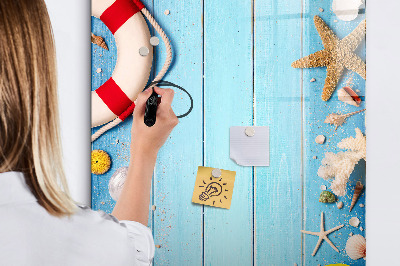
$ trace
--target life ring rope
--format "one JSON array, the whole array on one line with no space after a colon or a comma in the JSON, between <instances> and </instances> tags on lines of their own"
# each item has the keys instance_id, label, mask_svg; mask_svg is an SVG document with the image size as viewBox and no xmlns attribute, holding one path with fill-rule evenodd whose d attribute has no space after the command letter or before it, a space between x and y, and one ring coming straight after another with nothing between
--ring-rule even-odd
<instances>
[{"instance_id":1,"label":"life ring rope","mask_svg":"<svg viewBox=\"0 0 400 266\"><path fill-rule=\"evenodd\" d=\"M172 49L171 44L167 36L161 27L154 18L151 14L142 3L138 0L132 0L138 7L142 7L141 12L147 19L161 37L165 45L166 49L166 57L165 62L162 68L154 79L153 79L151 87L156 86L158 82L162 79L168 70L171 64L172 60ZM112 121L103 126L98 130L91 136L91 142L95 141L98 138L106 132L119 124L132 114L135 107L135 105L133 102L124 112Z\"/></svg>"}]
</instances>

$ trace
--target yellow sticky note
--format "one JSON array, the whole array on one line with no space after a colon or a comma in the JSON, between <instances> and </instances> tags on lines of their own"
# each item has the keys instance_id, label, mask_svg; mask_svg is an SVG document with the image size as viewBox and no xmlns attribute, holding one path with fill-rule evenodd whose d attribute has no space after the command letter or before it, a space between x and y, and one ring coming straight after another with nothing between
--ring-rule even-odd
<instances>
[{"instance_id":1,"label":"yellow sticky note","mask_svg":"<svg viewBox=\"0 0 400 266\"><path fill-rule=\"evenodd\" d=\"M216 207L229 209L231 204L236 172L232 171L200 166L198 169L192 200L191 202ZM218 174L213 177L213 170L216 170Z\"/></svg>"}]
</instances>

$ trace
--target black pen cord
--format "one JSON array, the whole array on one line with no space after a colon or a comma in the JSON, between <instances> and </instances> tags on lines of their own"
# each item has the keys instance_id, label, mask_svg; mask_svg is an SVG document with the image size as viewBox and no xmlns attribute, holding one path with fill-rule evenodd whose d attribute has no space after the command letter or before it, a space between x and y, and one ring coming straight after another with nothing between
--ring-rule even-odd
<instances>
[{"instance_id":1,"label":"black pen cord","mask_svg":"<svg viewBox=\"0 0 400 266\"><path fill-rule=\"evenodd\" d=\"M181 118L185 117L191 113L193 109L193 99L189 92L185 89L171 82L167 81L153 81L144 89L146 89L154 85L156 85L160 87L164 87L167 86L176 88L181 90L186 93L189 97L190 99L191 105L188 111L185 113L181 115L177 116L177 118Z\"/></svg>"}]
</instances>

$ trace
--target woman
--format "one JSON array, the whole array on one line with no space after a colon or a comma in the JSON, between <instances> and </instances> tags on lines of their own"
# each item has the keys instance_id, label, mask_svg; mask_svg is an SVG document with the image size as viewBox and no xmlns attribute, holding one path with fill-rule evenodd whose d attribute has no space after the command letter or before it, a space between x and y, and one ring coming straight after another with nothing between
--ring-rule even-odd
<instances>
[{"instance_id":1,"label":"woman","mask_svg":"<svg viewBox=\"0 0 400 266\"><path fill-rule=\"evenodd\" d=\"M131 152L131 160L125 185L120 197L111 216L82 207L77 207L69 195L66 180L63 172L59 131L56 79L55 52L50 20L43 0L0 0L0 202L0 265L150 265L154 254L154 244L151 232L147 227L149 208L151 180L158 151L179 121L170 107L175 93L171 90L154 89L161 97L156 124L149 129L143 122L145 103L152 91L147 90L139 95L134 113Z\"/></svg>"}]
</instances>

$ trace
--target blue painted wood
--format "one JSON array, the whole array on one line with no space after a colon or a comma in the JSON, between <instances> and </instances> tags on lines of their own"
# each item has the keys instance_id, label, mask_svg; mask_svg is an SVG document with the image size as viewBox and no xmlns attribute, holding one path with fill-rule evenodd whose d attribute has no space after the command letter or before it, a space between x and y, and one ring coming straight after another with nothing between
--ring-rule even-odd
<instances>
[{"instance_id":1,"label":"blue painted wood","mask_svg":"<svg viewBox=\"0 0 400 266\"><path fill-rule=\"evenodd\" d=\"M253 109L253 67L252 48L253 44L252 19L252 2L248 0L233 0L228 3L223 1L205 1L204 32L205 57L204 98L204 110L205 114L204 123L205 138L204 149L204 166L236 171L236 177L230 210L208 207L204 207L204 265L251 265L253 261L253 172L251 167L242 167L235 164L229 157L229 127L234 126L245 126L252 125Z\"/></svg>"},{"instance_id":2,"label":"blue painted wood","mask_svg":"<svg viewBox=\"0 0 400 266\"><path fill-rule=\"evenodd\" d=\"M107 132L92 144L92 149L100 149L106 151L110 156L112 160L112 164L110 170L106 173L102 175L91 175L92 185L92 209L97 210L101 210L111 214L116 202L110 197L108 190L108 183L113 173L119 168L124 166L128 166L130 157L130 144L131 136L132 118L128 117L123 123ZM99 36L103 37L109 49L108 51L96 45L91 44L92 52L92 78L91 91L95 90L111 77L115 67L117 58L117 48L115 42L115 38L106 26L99 19L92 17L92 33ZM152 0L144 0L143 3L147 6L149 10L152 10ZM152 228L152 213L149 207L149 220L148 225ZM91 129L93 133L101 127ZM97 68L101 68L101 72L97 73Z\"/></svg>"},{"instance_id":3,"label":"blue painted wood","mask_svg":"<svg viewBox=\"0 0 400 266\"><path fill-rule=\"evenodd\" d=\"M188 117L182 118L165 145L161 149L158 157L155 174L154 191L154 203L157 208L154 214L154 236L156 245L160 245L156 252L154 265L202 265L203 249L202 227L203 223L202 214L202 206L191 203L192 195L198 166L202 165L203 153L202 141L203 135L202 119L203 115L202 102L202 53L203 49L202 34L202 3L198 1L186 0L181 1L165 0L154 0L154 15L159 24L164 28L167 35L171 37L174 57L173 64L164 79L187 89L194 99L194 108ZM176 93L173 103L173 109L177 115L185 113L190 108L190 99L181 91L173 87ZM161 41L159 46L155 48L156 66L155 72L159 71L164 64L166 55L163 43ZM163 14L166 9L171 10L169 15Z\"/></svg>"},{"instance_id":4,"label":"blue painted wood","mask_svg":"<svg viewBox=\"0 0 400 266\"><path fill-rule=\"evenodd\" d=\"M301 236L300 232L302 223L302 154L301 150L302 128L301 72L290 67L293 58L300 58L301 54L299 47L301 43L301 1L288 3L283 1L264 0L255 2L255 76L255 125L260 126L270 126L270 167L256 167L255 172L255 222L256 226L255 251L257 265L292 265L301 263Z\"/></svg>"},{"instance_id":5,"label":"blue painted wood","mask_svg":"<svg viewBox=\"0 0 400 266\"><path fill-rule=\"evenodd\" d=\"M365 133L364 113L348 119L347 123L335 131L333 126L322 123L328 114L336 112L346 113L361 109L365 104L358 108L337 101L337 92L327 104L320 99L326 73L325 69L293 69L289 66L294 60L323 48L313 22L313 15L319 14L340 38L351 32L366 15L362 14L353 22L333 22L336 18L330 10L331 1L293 0L284 2L272 0L223 2L207 0L203 3L194 1L146 0L145 4L152 12L171 38L174 49L174 64L165 79L187 88L195 100L194 110L189 117L182 119L159 155L153 183L152 204L156 205L156 211L150 215L149 223L153 230L156 244L161 246L156 252L154 265L294 265L323 265L342 262L351 265L366 265L364 260L353 261L345 253L344 248L350 232L364 235L365 231L349 227L348 220L355 215L365 229L365 209L357 205L366 201L363 193L352 213L348 212L354 186L357 180L365 181L365 162L361 162L351 176L347 196L340 198L346 206L340 211L333 205L319 204L320 185L329 183L316 175L325 151L340 151L336 146L341 139L355 135L354 127L358 127ZM115 203L108 194L108 181L115 169L128 164L132 119L128 118L126 122L108 132L93 144L93 149L103 149L109 153L113 161L111 170L103 176L92 175L92 209L111 212ZM229 126L251 125L270 126L271 167L240 167L229 159ZM191 199L198 165L222 168L237 172L231 210L224 210L192 204ZM92 32L106 39L110 52L92 45L92 91L98 87L111 76L116 60L116 49L113 36L99 20L92 18ZM300 229L318 231L321 210L325 213L326 229L345 223L343 228L329 236L341 253L336 253L327 243L323 243L315 257L310 256L317 241L316 237L301 234ZM186 111L189 101L184 94L178 92L172 108L179 114ZM164 62L165 51L162 43L155 49L155 74ZM365 80L354 74L354 89L359 89L361 95L365 95ZM327 136L327 142L323 145L316 144L313 139L320 134ZM365 42L356 52L365 60ZM347 72L338 87L342 87L349 76ZM170 10L170 16L163 15L166 9ZM102 68L102 73L96 73L96 68ZM317 81L310 83L312 77Z\"/></svg>"},{"instance_id":6,"label":"blue painted wood","mask_svg":"<svg viewBox=\"0 0 400 266\"><path fill-rule=\"evenodd\" d=\"M335 131L333 126L323 123L327 115L331 113L345 113L359 110L365 106L364 102L360 108L347 105L337 100L337 90L332 96L331 100L324 103L321 99L321 95L327 68L303 69L303 93L304 105L303 114L304 140L303 144L304 164L303 202L304 230L318 231L321 211L325 212L325 228L328 229L344 223L343 228L329 235L330 239L340 251L340 253L335 252L326 242L322 244L315 257L310 256L317 242L316 236L304 235L303 256L303 265L314 265L319 264L323 265L340 262L351 265L365 265L365 260L361 259L356 261L351 260L345 253L345 246L350 233L365 235L360 229L349 226L348 221L353 215L361 220L360 226L365 228L364 208L359 208L358 204L364 202L364 196L359 200L355 209L349 214L349 206L351 201L352 193L356 181L361 180L365 183L365 163L361 162L351 176L351 182L349 182L347 195L338 199L344 203L343 209L339 210L335 204L323 204L318 202L320 191L320 186L324 184L329 188L329 183L316 175L325 153L329 151L335 152L340 151L336 145L342 139L356 134L354 130L357 126L365 133L364 113L350 118L346 123ZM314 0L305 0L304 5L302 57L323 48L321 40L315 28L313 20L314 15L319 15L329 25L339 38L343 38L355 28L365 16L361 15L353 22L334 22L337 18L330 10L330 1L319 1L317 5ZM364 93L365 83L358 75L354 73L354 89L359 89ZM325 135L327 139L325 144L321 145L315 143L315 137L320 134ZM337 88L343 87L350 73L346 73ZM356 51L365 61L365 49L361 47ZM310 82L311 78L316 78L315 82ZM319 8L325 10L320 13ZM317 155L317 159L312 158Z\"/></svg>"}]
</instances>

